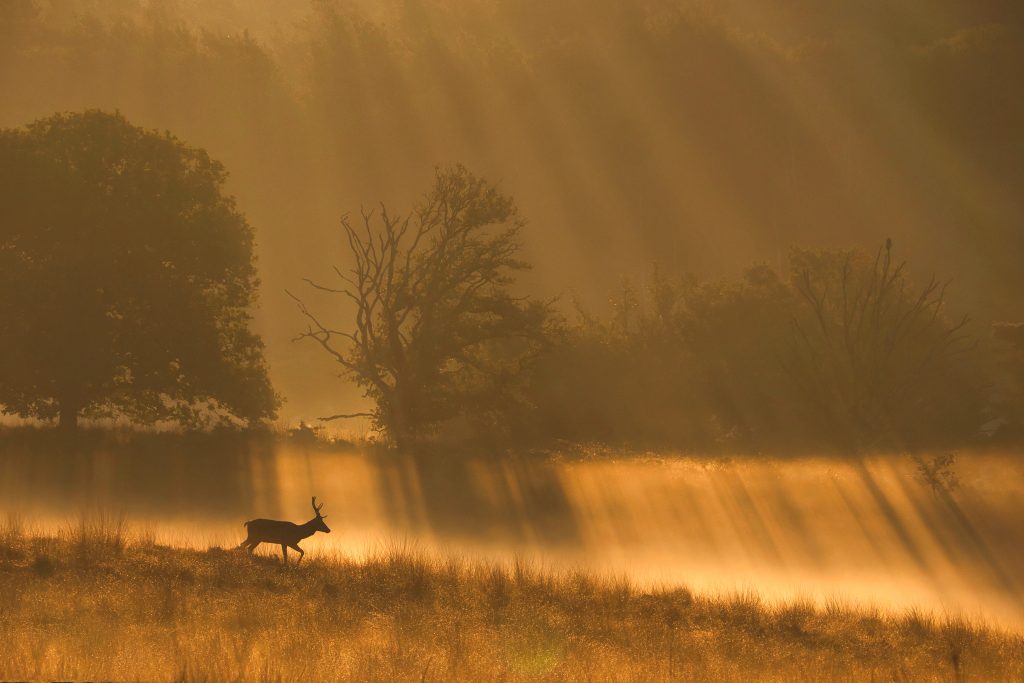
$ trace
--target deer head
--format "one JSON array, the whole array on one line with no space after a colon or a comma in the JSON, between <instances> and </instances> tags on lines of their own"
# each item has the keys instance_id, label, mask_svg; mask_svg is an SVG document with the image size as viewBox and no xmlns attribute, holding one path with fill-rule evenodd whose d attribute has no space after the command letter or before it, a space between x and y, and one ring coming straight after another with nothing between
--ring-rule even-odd
<instances>
[{"instance_id":1,"label":"deer head","mask_svg":"<svg viewBox=\"0 0 1024 683\"><path fill-rule=\"evenodd\" d=\"M315 515L315 519L311 521L314 529L325 533L330 533L331 529L324 523L325 516L321 514L321 511L323 504L317 505L316 497L312 496L312 505Z\"/></svg>"}]
</instances>

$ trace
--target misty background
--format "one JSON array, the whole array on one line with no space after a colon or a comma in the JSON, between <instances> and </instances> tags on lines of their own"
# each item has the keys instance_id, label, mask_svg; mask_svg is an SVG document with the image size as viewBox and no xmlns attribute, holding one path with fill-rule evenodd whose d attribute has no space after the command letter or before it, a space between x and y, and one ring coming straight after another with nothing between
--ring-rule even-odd
<instances>
[{"instance_id":1,"label":"misty background","mask_svg":"<svg viewBox=\"0 0 1024 683\"><path fill-rule=\"evenodd\" d=\"M286 399L280 415L287 422L362 405L358 392L318 348L290 342L304 324L284 289L346 266L339 217L380 201L405 209L427 188L435 165L461 161L515 198L525 220L523 258L535 266L521 281L530 292L602 310L625 276L640 279L653 268L711 279L733 277L757 262L781 269L791 246L873 248L890 237L909 258L915 277L953 278L948 308L971 314L976 334L986 335L989 322L1024 318L1022 259L1024 252L1024 100L1018 82L1024 59L1024 7L1009 1L820 2L608 0L460 0L453 2L197 2L3 0L0 14L0 127L16 127L56 111L117 108L136 125L170 131L222 161L231 173L228 187L257 231L261 295L255 328L265 339L273 384Z\"/></svg>"}]
</instances>

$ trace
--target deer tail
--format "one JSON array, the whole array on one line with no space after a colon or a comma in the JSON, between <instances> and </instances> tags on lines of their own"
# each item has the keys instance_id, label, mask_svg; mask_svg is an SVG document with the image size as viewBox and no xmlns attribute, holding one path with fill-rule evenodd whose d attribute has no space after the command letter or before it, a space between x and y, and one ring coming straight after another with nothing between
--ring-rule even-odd
<instances>
[{"instance_id":1,"label":"deer tail","mask_svg":"<svg viewBox=\"0 0 1024 683\"><path fill-rule=\"evenodd\" d=\"M251 520L243 523L243 526L248 527L248 524L249 526Z\"/></svg>"}]
</instances>

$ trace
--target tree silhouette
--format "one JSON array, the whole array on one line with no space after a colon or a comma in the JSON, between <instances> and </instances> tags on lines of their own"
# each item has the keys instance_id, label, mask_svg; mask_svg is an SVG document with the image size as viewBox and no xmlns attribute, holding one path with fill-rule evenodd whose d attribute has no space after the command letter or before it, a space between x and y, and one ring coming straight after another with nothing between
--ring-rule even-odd
<instances>
[{"instance_id":1,"label":"tree silhouette","mask_svg":"<svg viewBox=\"0 0 1024 683\"><path fill-rule=\"evenodd\" d=\"M353 224L346 215L341 221L355 267L346 272L335 268L340 284L334 288L308 280L317 289L348 298L355 306L355 322L349 330L332 329L296 298L310 326L298 337L316 340L362 387L377 406L369 416L401 446L424 435L439 423L461 416L478 416L508 400L517 372L542 337L548 311L545 304L512 294L513 274L528 266L517 258L520 222L513 200L460 165L437 171L434 185L411 214L396 217L382 205L378 213L362 211L360 224ZM336 415L321 419L330 420L354 415Z\"/></svg>"},{"instance_id":2,"label":"tree silhouette","mask_svg":"<svg viewBox=\"0 0 1024 683\"><path fill-rule=\"evenodd\" d=\"M250 309L258 282L253 261L253 230L230 197L221 193L227 172L203 150L188 147L171 135L134 127L120 114L91 111L41 118L23 129L0 130L0 318L0 402L8 414L58 420L63 428L75 429L79 417L124 417L146 423L168 419L187 426L232 420L254 421L273 416L278 402L267 377L262 341L249 329Z\"/></svg>"},{"instance_id":3,"label":"tree silhouette","mask_svg":"<svg viewBox=\"0 0 1024 683\"><path fill-rule=\"evenodd\" d=\"M893 446L915 446L945 437L953 441L975 434L983 419L984 392L973 352L977 340L967 331L968 317L953 322L946 318L945 294L947 285L933 277L927 285L915 287L906 273L906 263L893 260L891 239L870 260L864 253L793 251L791 258L791 285L801 303L793 315L793 352L784 365L827 431L835 437L862 447Z\"/></svg>"}]
</instances>

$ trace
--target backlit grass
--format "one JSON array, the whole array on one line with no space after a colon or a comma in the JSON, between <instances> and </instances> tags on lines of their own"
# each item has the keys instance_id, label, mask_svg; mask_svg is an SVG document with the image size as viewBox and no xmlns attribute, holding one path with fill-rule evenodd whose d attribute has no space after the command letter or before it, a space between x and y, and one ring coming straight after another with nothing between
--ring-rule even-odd
<instances>
[{"instance_id":1,"label":"backlit grass","mask_svg":"<svg viewBox=\"0 0 1024 683\"><path fill-rule=\"evenodd\" d=\"M1024 639L961 620L935 617L923 612L892 614L799 602L780 606L764 603L754 595L703 597L682 589L645 593L623 580L600 580L584 574L548 572L516 564L501 566L394 549L363 560L311 559L285 568L276 557L251 557L234 549L184 550L155 545L144 538L128 540L122 520L72 523L57 537L32 537L15 518L0 533L0 679L170 680L583 681L746 680L1021 680L1024 676Z\"/></svg>"}]
</instances>

